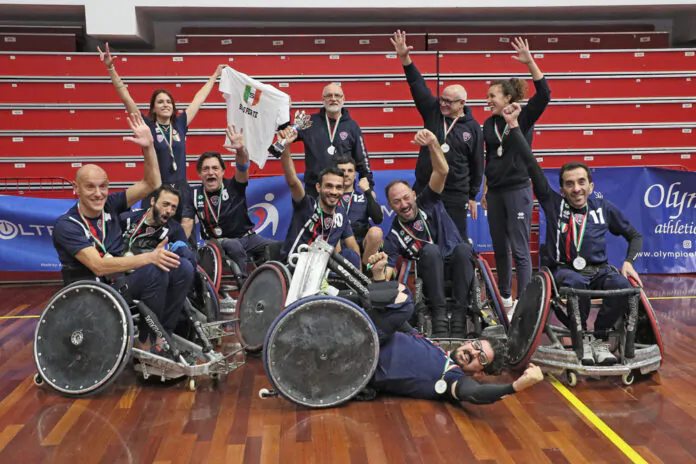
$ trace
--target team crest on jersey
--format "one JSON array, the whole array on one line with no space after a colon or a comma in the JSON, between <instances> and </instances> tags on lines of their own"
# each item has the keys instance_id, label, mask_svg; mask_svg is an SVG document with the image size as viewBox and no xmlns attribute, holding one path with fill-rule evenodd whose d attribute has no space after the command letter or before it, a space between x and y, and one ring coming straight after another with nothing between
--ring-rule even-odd
<instances>
[{"instance_id":1,"label":"team crest on jersey","mask_svg":"<svg viewBox=\"0 0 696 464\"><path fill-rule=\"evenodd\" d=\"M348 193L343 195L343 201L347 203L348 202L351 200L352 193Z\"/></svg>"},{"instance_id":2,"label":"team crest on jersey","mask_svg":"<svg viewBox=\"0 0 696 464\"><path fill-rule=\"evenodd\" d=\"M576 213L574 216L575 220L578 225L581 225L583 221L584 216L585 215Z\"/></svg>"},{"instance_id":3,"label":"team crest on jersey","mask_svg":"<svg viewBox=\"0 0 696 464\"><path fill-rule=\"evenodd\" d=\"M326 230L331 229L333 225L333 217L325 217L323 221L323 229Z\"/></svg>"},{"instance_id":4,"label":"team crest on jersey","mask_svg":"<svg viewBox=\"0 0 696 464\"><path fill-rule=\"evenodd\" d=\"M424 230L423 222L420 218L413 223L413 225L414 229L420 232L423 232Z\"/></svg>"},{"instance_id":5,"label":"team crest on jersey","mask_svg":"<svg viewBox=\"0 0 696 464\"><path fill-rule=\"evenodd\" d=\"M463 141L466 142L470 141L472 137L471 133L467 132L463 132L462 134L463 138Z\"/></svg>"},{"instance_id":6,"label":"team crest on jersey","mask_svg":"<svg viewBox=\"0 0 696 464\"><path fill-rule=\"evenodd\" d=\"M210 197L210 201L213 206L217 207L218 204L220 200L220 197L217 195Z\"/></svg>"},{"instance_id":7,"label":"team crest on jersey","mask_svg":"<svg viewBox=\"0 0 696 464\"><path fill-rule=\"evenodd\" d=\"M348 132L343 131L339 133L341 140L345 141L348 137Z\"/></svg>"},{"instance_id":8,"label":"team crest on jersey","mask_svg":"<svg viewBox=\"0 0 696 464\"><path fill-rule=\"evenodd\" d=\"M153 234L155 230L153 227L148 226L145 231L146 234Z\"/></svg>"},{"instance_id":9,"label":"team crest on jersey","mask_svg":"<svg viewBox=\"0 0 696 464\"><path fill-rule=\"evenodd\" d=\"M254 106L259 103L262 93L262 91L255 88L250 85L246 85L244 95L244 100L248 106Z\"/></svg>"}]
</instances>

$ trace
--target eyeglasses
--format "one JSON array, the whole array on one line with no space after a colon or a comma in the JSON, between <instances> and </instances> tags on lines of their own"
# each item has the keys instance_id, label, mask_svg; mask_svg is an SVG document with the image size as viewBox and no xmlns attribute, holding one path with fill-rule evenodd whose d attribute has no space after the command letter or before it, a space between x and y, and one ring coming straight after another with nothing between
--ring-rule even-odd
<instances>
[{"instance_id":1,"label":"eyeglasses","mask_svg":"<svg viewBox=\"0 0 696 464\"><path fill-rule=\"evenodd\" d=\"M461 101L460 99L456 100L450 100L443 97L439 97L439 101L441 105L442 104L450 106Z\"/></svg>"},{"instance_id":2,"label":"eyeglasses","mask_svg":"<svg viewBox=\"0 0 696 464\"><path fill-rule=\"evenodd\" d=\"M486 354L483 350L483 347L481 342L479 339L475 339L470 341L471 344L474 349L478 351L478 359L481 366L486 366L489 362L489 361Z\"/></svg>"},{"instance_id":3,"label":"eyeglasses","mask_svg":"<svg viewBox=\"0 0 696 464\"><path fill-rule=\"evenodd\" d=\"M335 99L339 100L343 98L344 96L343 94L333 93L329 93L331 94L326 94L322 96L323 98L328 100Z\"/></svg>"}]
</instances>

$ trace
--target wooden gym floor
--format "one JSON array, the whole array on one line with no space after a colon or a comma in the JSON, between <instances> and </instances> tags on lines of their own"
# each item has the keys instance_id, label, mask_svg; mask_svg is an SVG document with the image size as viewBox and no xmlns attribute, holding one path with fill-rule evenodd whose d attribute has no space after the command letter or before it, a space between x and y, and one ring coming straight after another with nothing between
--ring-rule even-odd
<instances>
[{"instance_id":1,"label":"wooden gym floor","mask_svg":"<svg viewBox=\"0 0 696 464\"><path fill-rule=\"evenodd\" d=\"M661 325L667 357L658 375L637 380L631 387L624 387L618 378L580 381L567 398L561 393L567 389L550 377L538 386L493 405L456 407L442 403L383 396L372 402L355 402L330 410L304 410L280 398L260 400L256 392L268 385L260 358L254 358L214 386L210 379L202 379L196 393L186 392L183 382L164 386L139 382L128 367L109 390L94 398L75 400L64 398L49 389L36 388L31 380L35 370L32 348L36 317L58 286L0 286L0 463L251 463L262 462L285 463L440 463L476 462L543 463L696 462L696 278L692 276L648 276L643 279Z\"/></svg>"}]
</instances>

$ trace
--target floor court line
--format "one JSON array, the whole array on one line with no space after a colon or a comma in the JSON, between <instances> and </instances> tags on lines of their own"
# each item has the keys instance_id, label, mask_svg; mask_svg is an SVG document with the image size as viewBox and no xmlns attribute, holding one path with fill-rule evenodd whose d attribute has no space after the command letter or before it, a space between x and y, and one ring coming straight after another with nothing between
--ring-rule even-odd
<instances>
[{"instance_id":1,"label":"floor court line","mask_svg":"<svg viewBox=\"0 0 696 464\"><path fill-rule=\"evenodd\" d=\"M647 461L630 446L591 410L578 398L559 381L554 375L548 374L551 383L554 388L583 416L621 451L625 455L634 463L647 464Z\"/></svg>"}]
</instances>

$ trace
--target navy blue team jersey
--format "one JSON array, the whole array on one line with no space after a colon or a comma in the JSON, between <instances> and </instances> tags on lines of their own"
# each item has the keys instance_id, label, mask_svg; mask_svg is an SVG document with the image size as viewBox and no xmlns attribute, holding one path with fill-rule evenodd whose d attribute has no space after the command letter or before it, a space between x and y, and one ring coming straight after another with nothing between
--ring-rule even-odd
<instances>
[{"instance_id":1,"label":"navy blue team jersey","mask_svg":"<svg viewBox=\"0 0 696 464\"><path fill-rule=\"evenodd\" d=\"M316 200L307 195L298 202L293 201L293 213L281 254L281 258L285 261L289 254L296 252L298 246L302 244L311 244L314 240L322 238L332 246L336 246L340 240L344 240L354 235L343 208L339 203L333 214L322 213Z\"/></svg>"},{"instance_id":2,"label":"navy blue team jersey","mask_svg":"<svg viewBox=\"0 0 696 464\"><path fill-rule=\"evenodd\" d=\"M107 252L113 256L122 256L124 249L121 227L119 221L119 215L128 209L126 194L124 190L123 192L113 193L108 196L102 215L92 218L85 217L87 224L82 220L77 203L57 219L53 232L52 239L60 261L63 267L64 278L68 274L82 278L94 278L95 276L90 270L75 258L75 254L88 247L95 246L100 255L104 255L103 251L91 236L96 235L98 240L102 241ZM104 225L106 225L106 235L104 238Z\"/></svg>"},{"instance_id":3,"label":"navy blue team jersey","mask_svg":"<svg viewBox=\"0 0 696 464\"><path fill-rule=\"evenodd\" d=\"M399 256L409 259L417 259L420 250L428 241L439 246L442 257L449 256L457 245L463 242L460 234L455 224L446 211L441 200L441 195L433 191L428 184L418 196L416 201L420 214L413 220L402 225L397 217L393 220L391 228L384 241L384 250L388 257L388 266L394 268Z\"/></svg>"},{"instance_id":4,"label":"navy blue team jersey","mask_svg":"<svg viewBox=\"0 0 696 464\"><path fill-rule=\"evenodd\" d=\"M138 254L154 250L163 239L168 238L168 244L172 244L178 241L186 242L187 240L185 233L181 225L176 221L170 218L167 223L156 227L147 225L143 220L148 210L142 209L138 209L133 211L127 211L121 214L119 218L123 234L125 251L131 251L135 254Z\"/></svg>"},{"instance_id":5,"label":"navy blue team jersey","mask_svg":"<svg viewBox=\"0 0 696 464\"><path fill-rule=\"evenodd\" d=\"M143 119L150 129L154 139L154 147L156 152L162 183L173 183L181 181L186 181L186 136L188 129L188 124L186 111L178 114L174 123L170 125L160 125L150 119L146 114L142 113ZM173 168L172 156L172 149L174 157L177 167L176 172ZM169 144L171 134L171 149Z\"/></svg>"},{"instance_id":6,"label":"navy blue team jersey","mask_svg":"<svg viewBox=\"0 0 696 464\"><path fill-rule=\"evenodd\" d=\"M253 229L254 225L248 215L246 196L246 189L249 183L240 183L233 177L229 179L223 179L223 189L210 193L204 193L204 187L200 185L191 186L191 202L186 205L182 213L182 217L192 219L197 215L202 225L201 232L205 238L215 238L214 229L219 226L222 230L222 237L231 238L240 238ZM218 210L220 204L220 213L217 221L215 220Z\"/></svg>"}]
</instances>

